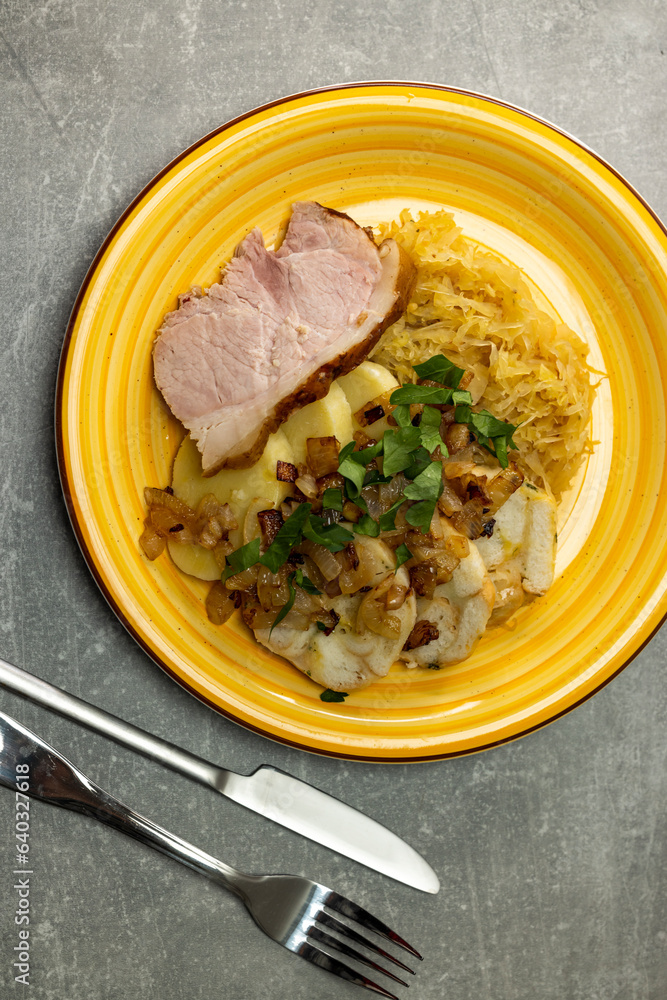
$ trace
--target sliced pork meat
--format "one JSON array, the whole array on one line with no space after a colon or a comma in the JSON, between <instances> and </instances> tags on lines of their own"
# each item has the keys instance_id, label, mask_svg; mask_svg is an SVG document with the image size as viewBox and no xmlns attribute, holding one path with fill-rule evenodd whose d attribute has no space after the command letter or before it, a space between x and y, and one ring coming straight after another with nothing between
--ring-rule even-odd
<instances>
[{"instance_id":1,"label":"sliced pork meat","mask_svg":"<svg viewBox=\"0 0 667 1000\"><path fill-rule=\"evenodd\" d=\"M295 203L285 237L278 251L266 249L261 232L255 228L238 247L219 284L181 296L179 308L165 317L153 350L155 382L174 415L187 427L201 452L204 475L211 475L223 467L249 468L260 456L268 437L292 411L326 395L333 379L352 370L368 355L384 329L398 318L405 309L415 274L413 263L392 239L377 246L365 230L347 216L313 202Z\"/></svg>"}]
</instances>

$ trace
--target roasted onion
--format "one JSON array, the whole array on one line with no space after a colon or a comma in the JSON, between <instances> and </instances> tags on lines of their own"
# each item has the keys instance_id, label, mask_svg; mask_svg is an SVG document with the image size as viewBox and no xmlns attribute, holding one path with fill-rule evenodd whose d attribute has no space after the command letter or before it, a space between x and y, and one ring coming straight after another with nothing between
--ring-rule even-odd
<instances>
[{"instance_id":1,"label":"roasted onion","mask_svg":"<svg viewBox=\"0 0 667 1000\"><path fill-rule=\"evenodd\" d=\"M323 546L308 540L304 540L299 547L299 551L310 557L318 568L324 579L328 582L335 580L341 571L342 565L340 561L336 558L336 555Z\"/></svg>"},{"instance_id":2,"label":"roasted onion","mask_svg":"<svg viewBox=\"0 0 667 1000\"><path fill-rule=\"evenodd\" d=\"M365 628L376 634L385 638L394 639L399 636L401 628L400 618L395 615L387 614L385 603L387 593L392 584L395 577L391 574L375 588L367 593L362 600L359 609L357 623L357 630L361 632Z\"/></svg>"},{"instance_id":3,"label":"roasted onion","mask_svg":"<svg viewBox=\"0 0 667 1000\"><path fill-rule=\"evenodd\" d=\"M417 621L402 649L407 651L424 646L433 641L439 638L439 629L435 624L427 620L424 619Z\"/></svg>"},{"instance_id":4,"label":"roasted onion","mask_svg":"<svg viewBox=\"0 0 667 1000\"><path fill-rule=\"evenodd\" d=\"M335 436L314 438L307 438L306 445L309 466L313 476L317 479L336 472L338 468L340 444Z\"/></svg>"},{"instance_id":5,"label":"roasted onion","mask_svg":"<svg viewBox=\"0 0 667 1000\"><path fill-rule=\"evenodd\" d=\"M269 508L273 505L270 500L259 498L254 498L249 505L244 519L243 530L243 543L247 544L260 535L261 531L260 523L258 519L258 513Z\"/></svg>"},{"instance_id":6,"label":"roasted onion","mask_svg":"<svg viewBox=\"0 0 667 1000\"><path fill-rule=\"evenodd\" d=\"M485 485L484 492L489 501L488 514L494 514L523 483L524 477L517 467L514 462L510 462L508 467L503 470Z\"/></svg>"},{"instance_id":7,"label":"roasted onion","mask_svg":"<svg viewBox=\"0 0 667 1000\"><path fill-rule=\"evenodd\" d=\"M286 567L282 567L275 575L266 566L260 566L257 575L257 594L258 600L263 610L278 609L285 605L289 599L290 593L287 581L287 574Z\"/></svg>"},{"instance_id":8,"label":"roasted onion","mask_svg":"<svg viewBox=\"0 0 667 1000\"><path fill-rule=\"evenodd\" d=\"M164 535L160 535L153 527L147 524L139 540L140 545L144 553L149 560L155 560L164 550L166 543L166 539Z\"/></svg>"},{"instance_id":9,"label":"roasted onion","mask_svg":"<svg viewBox=\"0 0 667 1000\"><path fill-rule=\"evenodd\" d=\"M205 604L208 617L211 622L216 625L223 625L231 616L236 607L240 605L240 595L234 592L230 592L220 581L216 581L211 588L207 596Z\"/></svg>"}]
</instances>

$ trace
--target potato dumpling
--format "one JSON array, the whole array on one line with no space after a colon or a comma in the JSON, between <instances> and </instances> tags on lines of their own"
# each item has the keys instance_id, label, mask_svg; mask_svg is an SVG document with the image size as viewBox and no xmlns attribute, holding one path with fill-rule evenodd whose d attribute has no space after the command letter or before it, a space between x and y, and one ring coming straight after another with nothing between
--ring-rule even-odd
<instances>
[{"instance_id":1,"label":"potato dumpling","mask_svg":"<svg viewBox=\"0 0 667 1000\"><path fill-rule=\"evenodd\" d=\"M243 544L241 531L247 509L253 499L259 496L267 501L267 507L276 506L289 494L292 485L276 480L276 465L278 460L294 462L292 449L282 429L269 437L264 453L257 463L249 469L223 469L213 477L205 478L202 473L200 454L188 435L184 440L174 460L172 487L177 497L194 508L207 493L213 493L219 501L230 505L239 526L228 535L235 548ZM176 565L184 572L204 580L215 580L220 578L220 569L212 553L196 545L183 545L174 541L169 543L169 552Z\"/></svg>"},{"instance_id":2,"label":"potato dumpling","mask_svg":"<svg viewBox=\"0 0 667 1000\"><path fill-rule=\"evenodd\" d=\"M306 440L310 437L323 437L336 436L341 446L351 441L354 431L350 406L338 382L334 382L326 396L294 412L282 426L281 430L289 441L294 457L289 460L297 464L306 462Z\"/></svg>"},{"instance_id":3,"label":"potato dumpling","mask_svg":"<svg viewBox=\"0 0 667 1000\"><path fill-rule=\"evenodd\" d=\"M357 368L347 375L338 379L336 383L342 390L346 397L353 415L361 409L368 402L390 391L399 387L399 383L391 373L381 365L366 360ZM386 417L363 427L353 419L353 431L362 430L370 437L378 441L389 427Z\"/></svg>"}]
</instances>

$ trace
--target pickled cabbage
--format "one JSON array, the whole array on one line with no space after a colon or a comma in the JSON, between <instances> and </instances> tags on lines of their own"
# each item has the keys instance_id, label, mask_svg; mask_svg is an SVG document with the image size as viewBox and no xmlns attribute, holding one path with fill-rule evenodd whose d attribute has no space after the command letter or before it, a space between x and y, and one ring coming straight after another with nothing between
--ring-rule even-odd
<instances>
[{"instance_id":1,"label":"pickled cabbage","mask_svg":"<svg viewBox=\"0 0 667 1000\"><path fill-rule=\"evenodd\" d=\"M377 227L379 238L392 237L412 256L419 270L414 293L405 314L385 332L371 358L389 369L402 384L416 379L412 366L442 352L454 363L475 373L470 389L474 403L505 421L520 425L513 438L519 449L518 463L526 475L558 498L568 488L590 447L590 416L595 392L587 359L588 347L576 333L538 308L519 269L500 260L463 236L452 215L444 211L421 213L416 221L406 209L397 221Z\"/></svg>"}]
</instances>

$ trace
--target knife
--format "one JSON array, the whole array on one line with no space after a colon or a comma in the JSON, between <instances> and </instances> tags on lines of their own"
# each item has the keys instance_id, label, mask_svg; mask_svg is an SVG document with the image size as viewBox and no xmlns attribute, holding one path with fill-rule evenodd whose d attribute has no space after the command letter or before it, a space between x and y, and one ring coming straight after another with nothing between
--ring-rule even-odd
<instances>
[{"instance_id":1,"label":"knife","mask_svg":"<svg viewBox=\"0 0 667 1000\"><path fill-rule=\"evenodd\" d=\"M74 721L205 785L236 802L285 827L396 880L426 892L438 893L439 881L434 871L416 851L386 827L339 800L273 766L263 765L250 775L243 775L219 767L120 719L7 662L0 657L0 686Z\"/></svg>"}]
</instances>

